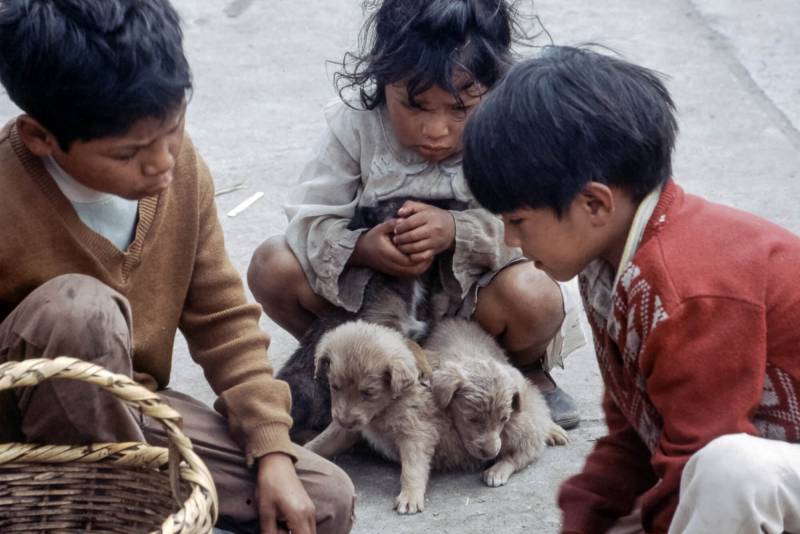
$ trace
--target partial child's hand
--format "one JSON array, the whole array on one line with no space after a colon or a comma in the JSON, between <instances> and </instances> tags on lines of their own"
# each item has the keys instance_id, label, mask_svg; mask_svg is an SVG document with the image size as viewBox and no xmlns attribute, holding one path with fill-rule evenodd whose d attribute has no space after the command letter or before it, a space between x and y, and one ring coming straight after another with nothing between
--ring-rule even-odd
<instances>
[{"instance_id":1,"label":"partial child's hand","mask_svg":"<svg viewBox=\"0 0 800 534\"><path fill-rule=\"evenodd\" d=\"M316 534L316 528L315 507L298 477L292 459L284 453L272 453L259 458L257 481L257 498L260 528L261 534L276 534L285 530L279 530L278 521L284 524L288 530L295 534Z\"/></svg>"},{"instance_id":2,"label":"partial child's hand","mask_svg":"<svg viewBox=\"0 0 800 534\"><path fill-rule=\"evenodd\" d=\"M414 259L399 250L392 241L398 221L394 218L374 227L360 236L350 260L351 265L368 267L380 272L394 276L415 276L421 274L429 268L432 262L432 257L425 259Z\"/></svg>"},{"instance_id":3,"label":"partial child's hand","mask_svg":"<svg viewBox=\"0 0 800 534\"><path fill-rule=\"evenodd\" d=\"M431 260L437 255L453 246L455 238L455 220L449 211L416 201L406 201L397 214L400 220L395 227L394 243L400 251L408 255L412 261L420 261Z\"/></svg>"}]
</instances>

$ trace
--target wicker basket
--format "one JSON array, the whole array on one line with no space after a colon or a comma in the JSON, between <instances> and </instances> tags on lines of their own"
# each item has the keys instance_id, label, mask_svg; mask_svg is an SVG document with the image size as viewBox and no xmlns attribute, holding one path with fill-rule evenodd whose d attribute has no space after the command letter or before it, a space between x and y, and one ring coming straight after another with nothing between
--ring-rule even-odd
<instances>
[{"instance_id":1,"label":"wicker basket","mask_svg":"<svg viewBox=\"0 0 800 534\"><path fill-rule=\"evenodd\" d=\"M80 446L54 446L14 443L0 444L0 533L22 532L28 533L79 532L137 533L152 532L189 534L210 532L217 517L217 495L210 473L180 429L181 416L157 396L123 375L111 373L99 366L69 357L59 357L54 359L36 359L0 364L0 390L33 386L48 378L65 378L81 380L100 386L164 425L169 441L169 450L137 442L92 444Z\"/></svg>"}]
</instances>

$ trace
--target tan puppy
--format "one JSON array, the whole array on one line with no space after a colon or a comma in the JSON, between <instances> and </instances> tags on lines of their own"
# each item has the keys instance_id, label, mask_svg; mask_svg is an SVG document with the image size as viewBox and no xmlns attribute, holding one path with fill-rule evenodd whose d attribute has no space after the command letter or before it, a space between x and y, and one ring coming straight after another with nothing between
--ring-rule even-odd
<instances>
[{"instance_id":1,"label":"tan puppy","mask_svg":"<svg viewBox=\"0 0 800 534\"><path fill-rule=\"evenodd\" d=\"M317 374L326 373L330 384L333 423L306 447L328 458L352 446L361 435L372 447L388 458L401 463L401 491L396 499L395 507L399 513L415 513L424 510L424 497L430 470L478 470L488 458L488 452L470 453L451 419L435 400L432 390L421 377L417 361L423 361L414 345L409 343L395 330L362 321L352 321L331 330L320 339L315 357ZM506 408L490 416L511 419L514 411L512 394L499 401ZM500 367L496 366L487 372L507 374ZM529 463L540 452L540 448L527 456ZM522 460L513 459L511 465L517 466ZM502 456L497 459L503 466L507 464ZM517 397L522 403L524 392ZM470 445L472 452L480 449Z\"/></svg>"},{"instance_id":2,"label":"tan puppy","mask_svg":"<svg viewBox=\"0 0 800 534\"><path fill-rule=\"evenodd\" d=\"M448 425L445 418L437 408L428 385L421 380L414 353L402 335L395 330L379 325L358 320L343 324L325 334L318 343L315 358L315 374L327 373L331 394L332 424L305 447L328 458L352 446L361 434L379 452L388 458L401 463L401 493L396 497L395 507L400 514L420 512L424 509L424 499L430 468L439 438L439 427Z\"/></svg>"},{"instance_id":3,"label":"tan puppy","mask_svg":"<svg viewBox=\"0 0 800 534\"><path fill-rule=\"evenodd\" d=\"M538 388L528 382L518 370L509 364L504 353L495 340L475 322L459 319L445 319L435 327L424 345L433 369L432 386L437 405L448 414L463 445L472 457L487 461L497 459L483 474L484 482L491 487L505 484L513 473L527 466L539 456L546 445L565 445L568 440L566 432L551 419L547 405Z\"/></svg>"}]
</instances>

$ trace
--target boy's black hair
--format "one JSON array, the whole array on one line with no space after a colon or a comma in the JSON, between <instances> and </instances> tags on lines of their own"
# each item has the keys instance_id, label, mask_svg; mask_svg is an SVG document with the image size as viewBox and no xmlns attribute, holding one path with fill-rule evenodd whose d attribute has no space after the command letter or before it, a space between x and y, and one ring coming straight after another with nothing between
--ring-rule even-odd
<instances>
[{"instance_id":1,"label":"boy's black hair","mask_svg":"<svg viewBox=\"0 0 800 534\"><path fill-rule=\"evenodd\" d=\"M177 13L167 0L1 0L0 5L0 80L14 103L38 121L56 137L65 152L75 140L87 140L125 134L137 120L147 118L163 119L180 108L192 86L191 74L182 46L182 34Z\"/></svg>"},{"instance_id":2,"label":"boy's black hair","mask_svg":"<svg viewBox=\"0 0 800 534\"><path fill-rule=\"evenodd\" d=\"M560 217L589 181L596 181L624 189L636 203L671 176L671 156L678 128L672 99L657 73L629 62L585 49L553 46L545 48L541 56L516 65L471 116L464 133L464 172L469 187L480 204L495 213L506 213L522 208L551 208Z\"/></svg>"},{"instance_id":3,"label":"boy's black hair","mask_svg":"<svg viewBox=\"0 0 800 534\"><path fill-rule=\"evenodd\" d=\"M414 97L435 85L449 92L457 98L466 87L454 85L454 74L461 72L467 73L466 85L475 82L486 88L492 87L510 67L512 60L511 45L529 36L519 23L520 17L515 3L502 0L365 0L364 11L372 11L362 28L359 40L359 52L346 54L340 65L341 70L334 75L334 83L340 95L350 88L357 88L362 106L366 109L373 109L385 102L384 86L405 80L411 104L415 104Z\"/></svg>"}]
</instances>

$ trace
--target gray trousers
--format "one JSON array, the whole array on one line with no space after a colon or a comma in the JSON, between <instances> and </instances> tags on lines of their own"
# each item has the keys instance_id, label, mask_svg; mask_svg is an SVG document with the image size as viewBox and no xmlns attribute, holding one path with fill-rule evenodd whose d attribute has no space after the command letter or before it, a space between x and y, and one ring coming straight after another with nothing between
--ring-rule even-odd
<instances>
[{"instance_id":1,"label":"gray trousers","mask_svg":"<svg viewBox=\"0 0 800 534\"><path fill-rule=\"evenodd\" d=\"M0 362L67 355L100 365L111 371L132 376L131 349L131 310L126 298L90 276L74 275L57 276L30 293L0 325ZM166 435L159 423L128 407L112 395L89 383L63 379L50 379L35 387L0 392L0 442L32 442L50 444L139 441L161 446L166 444ZM220 510L219 527L242 532L259 532L255 496L255 470L246 466L244 453L230 436L225 418L204 404L186 395L167 389L157 393L183 416L183 432L191 439L194 449L211 471L218 491ZM352 524L354 501L354 488L348 476L336 465L296 445L296 472L316 507L317 531L321 534L349 533Z\"/></svg>"}]
</instances>

